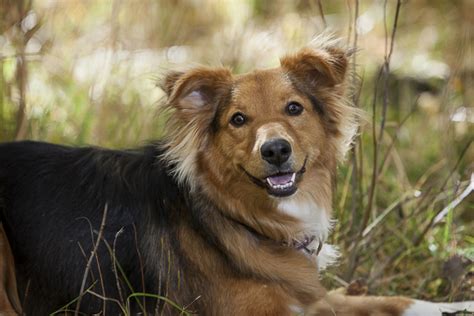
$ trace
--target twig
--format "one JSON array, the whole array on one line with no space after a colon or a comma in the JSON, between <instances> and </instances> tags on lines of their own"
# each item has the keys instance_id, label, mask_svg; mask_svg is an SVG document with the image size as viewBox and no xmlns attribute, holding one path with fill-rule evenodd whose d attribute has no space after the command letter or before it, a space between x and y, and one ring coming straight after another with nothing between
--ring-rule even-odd
<instances>
[{"instance_id":1,"label":"twig","mask_svg":"<svg viewBox=\"0 0 474 316\"><path fill-rule=\"evenodd\" d=\"M138 244L138 240L137 229L135 224L133 224L134 237L135 241L135 246L137 253L139 263L140 267L141 278L142 286L142 291L144 292L146 291L145 282L145 278L143 261L142 256L140 250L140 248ZM145 298L143 298L143 303L145 306Z\"/></svg>"},{"instance_id":2,"label":"twig","mask_svg":"<svg viewBox=\"0 0 474 316\"><path fill-rule=\"evenodd\" d=\"M97 266L98 273L99 275L100 285L102 289L102 293L104 296L106 295L105 290L103 275L102 274L100 262L98 254L96 252L95 258ZM83 219L88 223L89 227L90 235L93 248L95 247L96 243L94 239L94 230L91 222L89 218L85 217L81 217L77 219ZM83 255L85 260L87 261L87 256L80 242L78 242L78 245ZM106 303L104 302L103 309L104 314L106 311ZM95 280L95 277L93 271L91 271L91 275L93 280Z\"/></svg>"},{"instance_id":3,"label":"twig","mask_svg":"<svg viewBox=\"0 0 474 316\"><path fill-rule=\"evenodd\" d=\"M362 234L362 237L366 237L384 218L398 206L412 199L417 197L415 192L406 193L390 205L383 211L381 213L376 219L365 228Z\"/></svg>"},{"instance_id":4,"label":"twig","mask_svg":"<svg viewBox=\"0 0 474 316\"><path fill-rule=\"evenodd\" d=\"M324 12L321 0L318 0L317 3L318 3L318 7L319 13L323 22L324 28L327 28L327 21L326 21Z\"/></svg>"},{"instance_id":5,"label":"twig","mask_svg":"<svg viewBox=\"0 0 474 316\"><path fill-rule=\"evenodd\" d=\"M120 272L123 281L128 288L130 292L134 293L135 291L132 286L132 285L129 280L128 281L127 275L121 266L119 261L114 257L116 257L114 251L111 246L107 241L108 240L103 240L104 243L108 250L110 255L112 256L112 260L115 260L116 268L118 268L117 272ZM146 314L145 308L137 298L137 303L144 314Z\"/></svg>"},{"instance_id":6,"label":"twig","mask_svg":"<svg viewBox=\"0 0 474 316\"><path fill-rule=\"evenodd\" d=\"M131 294L127 297L127 305L128 307L131 298L145 297L154 298L158 300L161 300L170 305L174 308L181 312L181 314L189 315L189 314L186 310L187 306L183 308L173 301L169 299L164 296L153 294L136 292ZM199 295L191 304L195 301L201 297Z\"/></svg>"},{"instance_id":7,"label":"twig","mask_svg":"<svg viewBox=\"0 0 474 316\"><path fill-rule=\"evenodd\" d=\"M106 297L94 292L90 290L87 290L86 293L90 294L99 298L104 301L110 301L116 303L120 308L124 314L124 315L128 315L127 311L126 311L118 300Z\"/></svg>"},{"instance_id":8,"label":"twig","mask_svg":"<svg viewBox=\"0 0 474 316\"><path fill-rule=\"evenodd\" d=\"M377 176L378 156L378 142L376 134L376 123L376 103L378 92L378 83L380 80L383 72L383 68L381 68L378 73L375 83L374 93L372 107L373 112L372 117L372 124L373 156L373 170L372 174L367 206L364 214L361 226L359 230L361 236L363 230L367 224L369 219L370 214L372 210L375 192Z\"/></svg>"},{"instance_id":9,"label":"twig","mask_svg":"<svg viewBox=\"0 0 474 316\"><path fill-rule=\"evenodd\" d=\"M393 137L386 151L384 156L381 161L380 164L378 171L378 175L382 174L384 168L387 161L387 159L391 152L394 146L397 139L398 139L399 131L408 120L415 111L417 106L413 106L411 110L402 120L398 125ZM419 98L418 96L415 101L415 105L416 104Z\"/></svg>"},{"instance_id":10,"label":"twig","mask_svg":"<svg viewBox=\"0 0 474 316\"><path fill-rule=\"evenodd\" d=\"M112 257L112 263L113 261L112 269L114 273L116 281L116 284L119 296L121 302L124 302L124 297L122 291L122 289L120 283L120 279L118 275L117 266L117 259L115 255L116 251L116 243L119 236L123 233L124 229L123 226L115 235L114 241L113 242L112 251L114 255Z\"/></svg>"},{"instance_id":11,"label":"twig","mask_svg":"<svg viewBox=\"0 0 474 316\"><path fill-rule=\"evenodd\" d=\"M360 177L361 170L360 170L357 158L357 143L360 143L356 137L353 145L351 149L351 161L352 165L351 184L352 191L351 198L351 220L358 217L356 216L357 206L359 204L361 193L361 182L359 181ZM358 36L356 24L358 16L359 8L359 4L358 0L356 1L354 16L353 21L352 19L354 33L354 37L351 48L354 52L352 56L352 81L351 88L353 89L352 94L352 104L354 107L358 107L358 102L360 95L362 85L357 85L356 66L357 46ZM359 132L359 126L357 129L357 135ZM356 92L356 86L358 87ZM354 227L351 224L350 227ZM350 4L349 7L350 10Z\"/></svg>"},{"instance_id":12,"label":"twig","mask_svg":"<svg viewBox=\"0 0 474 316\"><path fill-rule=\"evenodd\" d=\"M388 105L388 76L390 72L390 64L391 58L393 51L397 26L401 4L401 0L397 0L397 4L396 8L394 21L392 31L389 51L387 52L387 41L388 33L387 35L386 16L386 8L384 10L384 17L385 39L385 58L383 67L385 76L384 77L384 91L382 112L380 128L379 137L380 142L385 126L386 117L386 113ZM386 7L388 1L386 0L384 6Z\"/></svg>"},{"instance_id":13,"label":"twig","mask_svg":"<svg viewBox=\"0 0 474 316\"><path fill-rule=\"evenodd\" d=\"M433 224L433 225L441 221L449 212L450 211L460 204L470 193L474 191L474 173L472 173L471 176L470 182L468 186L459 196L446 206L443 210L438 213L434 219Z\"/></svg>"},{"instance_id":14,"label":"twig","mask_svg":"<svg viewBox=\"0 0 474 316\"><path fill-rule=\"evenodd\" d=\"M368 222L372 210L375 197L375 189L377 184L378 172L378 144L380 143L383 132L383 128L380 129L379 140L377 140L377 135L375 129L376 112L375 114L377 94L377 84L383 76L384 80L384 96L382 118L381 126L383 127L386 117L386 109L388 102L388 78L390 61L393 50L395 36L401 3L401 0L397 0L397 4L391 38L389 52L386 52L385 61L379 72L375 86L373 105L373 123L372 121L374 151L373 160L373 170L372 179L367 209L364 215L360 233L364 230ZM384 12L384 22L386 25L386 15Z\"/></svg>"},{"instance_id":15,"label":"twig","mask_svg":"<svg viewBox=\"0 0 474 316\"><path fill-rule=\"evenodd\" d=\"M87 278L90 270L93 258L95 257L101 240L102 240L103 232L104 231L107 214L108 209L108 205L106 203L105 205L102 220L98 234L97 240L93 250L87 262L86 268L84 273L82 282L80 290L80 295L77 302L75 311L75 315L77 316L79 313L80 306L86 285Z\"/></svg>"},{"instance_id":16,"label":"twig","mask_svg":"<svg viewBox=\"0 0 474 316\"><path fill-rule=\"evenodd\" d=\"M16 66L17 71L16 72L17 84L19 93L18 110L17 114L16 123L15 140L21 140L25 138L26 134L26 95L28 75L27 61L25 55L25 49L26 43L22 43L20 46Z\"/></svg>"}]
</instances>

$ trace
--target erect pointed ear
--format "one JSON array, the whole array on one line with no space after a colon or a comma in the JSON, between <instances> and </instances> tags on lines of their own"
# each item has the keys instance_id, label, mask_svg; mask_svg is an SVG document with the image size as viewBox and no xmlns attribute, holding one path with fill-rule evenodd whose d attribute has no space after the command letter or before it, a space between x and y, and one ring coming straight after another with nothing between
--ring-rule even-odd
<instances>
[{"instance_id":1,"label":"erect pointed ear","mask_svg":"<svg viewBox=\"0 0 474 316\"><path fill-rule=\"evenodd\" d=\"M288 55L280 59L281 67L289 73L290 77L313 88L317 86L331 87L343 83L346 75L348 64L347 53L342 49L335 47L326 47L320 49L304 48L294 54Z\"/></svg>"},{"instance_id":2,"label":"erect pointed ear","mask_svg":"<svg viewBox=\"0 0 474 316\"><path fill-rule=\"evenodd\" d=\"M198 118L195 116L205 116L211 120L219 102L230 90L232 81L232 75L229 69L223 68L211 68L201 67L185 72L172 72L167 75L162 86L168 97L168 106L176 109L179 117L184 120L188 121Z\"/></svg>"}]
</instances>

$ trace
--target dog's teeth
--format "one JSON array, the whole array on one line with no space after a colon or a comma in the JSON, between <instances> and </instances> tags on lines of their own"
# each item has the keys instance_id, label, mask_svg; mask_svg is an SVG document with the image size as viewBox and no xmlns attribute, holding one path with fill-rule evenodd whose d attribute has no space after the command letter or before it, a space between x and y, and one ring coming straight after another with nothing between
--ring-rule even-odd
<instances>
[{"instance_id":1,"label":"dog's teeth","mask_svg":"<svg viewBox=\"0 0 474 316\"><path fill-rule=\"evenodd\" d=\"M295 174L293 174L291 179L289 182L282 184L275 184L269 179L271 178L266 178L266 181L271 188L273 189L280 190L289 188L293 186L295 182Z\"/></svg>"}]
</instances>

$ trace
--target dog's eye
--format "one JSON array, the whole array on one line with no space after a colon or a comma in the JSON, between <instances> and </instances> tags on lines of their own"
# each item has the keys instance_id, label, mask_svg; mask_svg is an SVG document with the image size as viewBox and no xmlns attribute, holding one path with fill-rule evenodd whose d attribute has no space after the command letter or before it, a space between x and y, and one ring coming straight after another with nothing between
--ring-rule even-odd
<instances>
[{"instance_id":1,"label":"dog's eye","mask_svg":"<svg viewBox=\"0 0 474 316\"><path fill-rule=\"evenodd\" d=\"M295 116L301 114L303 111L303 106L300 104L296 102L290 102L287 106L286 108L286 112L290 115Z\"/></svg>"},{"instance_id":2,"label":"dog's eye","mask_svg":"<svg viewBox=\"0 0 474 316\"><path fill-rule=\"evenodd\" d=\"M239 127L246 123L246 119L243 113L238 112L234 114L233 115L230 121L233 126Z\"/></svg>"}]
</instances>

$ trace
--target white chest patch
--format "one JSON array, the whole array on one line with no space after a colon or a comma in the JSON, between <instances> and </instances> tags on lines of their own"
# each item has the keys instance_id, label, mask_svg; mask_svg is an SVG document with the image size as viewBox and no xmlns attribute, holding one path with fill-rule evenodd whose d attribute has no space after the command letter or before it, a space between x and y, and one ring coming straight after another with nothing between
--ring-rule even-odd
<instances>
[{"instance_id":1,"label":"white chest patch","mask_svg":"<svg viewBox=\"0 0 474 316\"><path fill-rule=\"evenodd\" d=\"M278 209L282 212L297 219L301 222L302 228L301 235L312 235L316 236L315 240L309 245L308 249L317 249L320 243L323 243L321 250L318 254L314 254L319 270L323 270L329 266L336 263L339 256L339 253L337 247L324 243L325 242L332 228L334 221L330 219L330 217L325 209L319 207L313 200L309 199L294 198L279 202Z\"/></svg>"}]
</instances>

